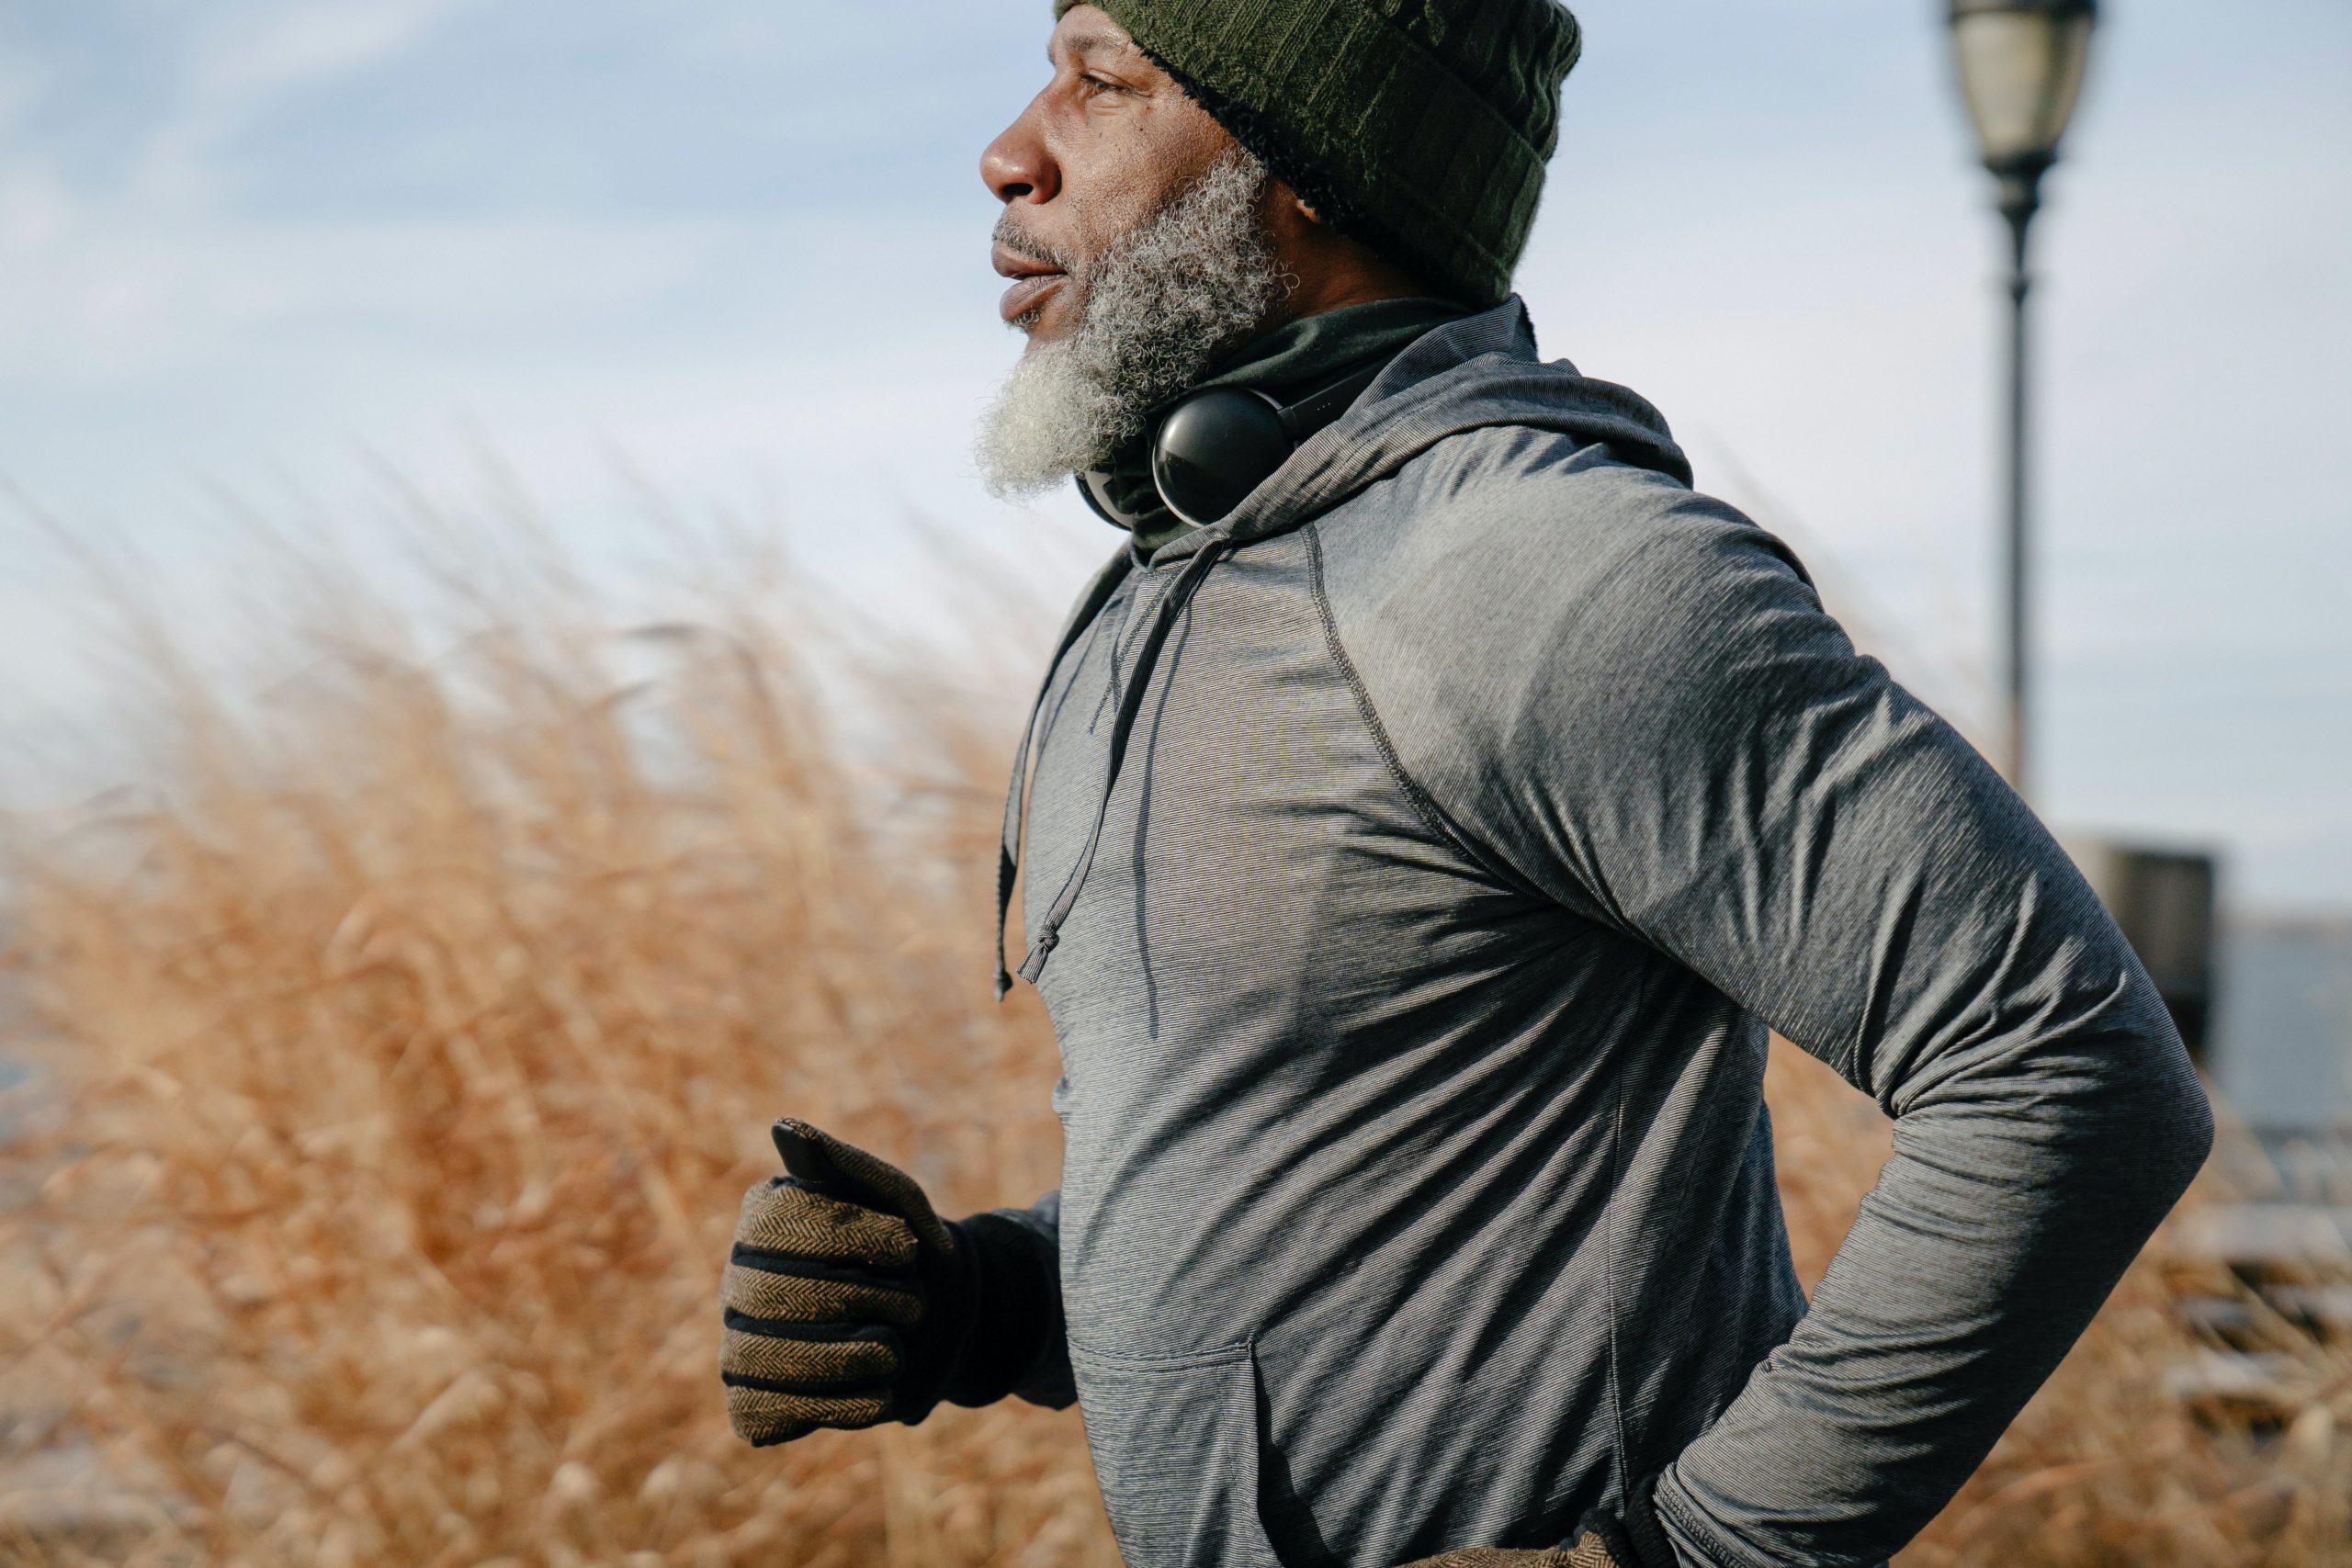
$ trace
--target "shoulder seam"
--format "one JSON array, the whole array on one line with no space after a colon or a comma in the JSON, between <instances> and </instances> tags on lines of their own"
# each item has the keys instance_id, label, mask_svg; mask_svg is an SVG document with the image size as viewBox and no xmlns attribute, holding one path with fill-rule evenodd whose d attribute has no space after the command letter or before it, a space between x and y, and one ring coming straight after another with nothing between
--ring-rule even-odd
<instances>
[{"instance_id":1,"label":"shoulder seam","mask_svg":"<svg viewBox=\"0 0 2352 1568\"><path fill-rule=\"evenodd\" d=\"M1310 520L1300 528L1307 545L1311 592L1329 651L1344 680L1388 772L1430 831L1470 863L1522 892L1532 892L1514 871L1497 865L1491 857L1477 851L1446 822L1434 799L1404 767L1366 687L1342 643L1326 588L1318 522Z\"/></svg>"}]
</instances>

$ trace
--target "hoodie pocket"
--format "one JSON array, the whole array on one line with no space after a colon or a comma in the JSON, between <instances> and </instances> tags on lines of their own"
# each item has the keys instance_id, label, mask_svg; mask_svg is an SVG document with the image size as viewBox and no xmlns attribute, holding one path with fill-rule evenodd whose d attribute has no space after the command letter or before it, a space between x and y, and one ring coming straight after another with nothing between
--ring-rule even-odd
<instances>
[{"instance_id":1,"label":"hoodie pocket","mask_svg":"<svg viewBox=\"0 0 2352 1568\"><path fill-rule=\"evenodd\" d=\"M1087 1440L1114 1533L1127 1568L1285 1568L1263 1528L1258 1503L1261 1434L1254 1344L1248 1341L1162 1358L1116 1355L1071 1343L1069 1348Z\"/></svg>"}]
</instances>

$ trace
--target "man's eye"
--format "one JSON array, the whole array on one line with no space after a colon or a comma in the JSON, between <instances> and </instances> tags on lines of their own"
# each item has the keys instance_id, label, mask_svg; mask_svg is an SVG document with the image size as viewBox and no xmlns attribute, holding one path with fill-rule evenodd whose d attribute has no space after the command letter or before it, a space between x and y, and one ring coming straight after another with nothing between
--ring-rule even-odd
<instances>
[{"instance_id":1,"label":"man's eye","mask_svg":"<svg viewBox=\"0 0 2352 1568\"><path fill-rule=\"evenodd\" d=\"M1111 82L1091 74L1082 73L1080 79L1084 87L1090 91L1111 92L1114 93L1128 91L1123 85Z\"/></svg>"}]
</instances>

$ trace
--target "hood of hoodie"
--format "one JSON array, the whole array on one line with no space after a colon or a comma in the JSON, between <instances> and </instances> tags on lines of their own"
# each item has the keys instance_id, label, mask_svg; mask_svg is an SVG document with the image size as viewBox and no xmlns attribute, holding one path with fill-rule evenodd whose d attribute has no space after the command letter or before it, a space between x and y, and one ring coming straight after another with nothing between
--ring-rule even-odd
<instances>
[{"instance_id":1,"label":"hood of hoodie","mask_svg":"<svg viewBox=\"0 0 2352 1568\"><path fill-rule=\"evenodd\" d=\"M1257 540L1297 528L1387 477L1449 435L1490 426L1513 425L1563 433L1585 445L1602 444L1621 462L1655 470L1688 487L1692 470L1657 408L1627 388L1586 377L1566 359L1542 360L1524 299L1514 292L1499 304L1434 327L1404 346L1339 419L1317 432L1222 521L1160 544L1144 570L1160 570L1176 562L1176 576L1151 609L1121 693L1090 832L1078 860L1042 923L1019 972L1034 985L1084 883L1158 653L1177 614L1218 559ZM1125 544L1087 587L1049 658L1015 758L1007 799L999 869L997 998L1011 987L1002 961L1003 935L1021 846L1028 758L1038 714L1057 667L1136 563Z\"/></svg>"},{"instance_id":2,"label":"hood of hoodie","mask_svg":"<svg viewBox=\"0 0 2352 1568\"><path fill-rule=\"evenodd\" d=\"M1607 446L1620 461L1656 470L1689 486L1693 472L1662 415L1649 401L1623 386L1586 377L1567 359L1543 360L1523 297L1515 293L1493 307L1434 327L1404 347L1340 418L1313 435L1217 526L1183 535L1153 556L1155 565L1187 553L1219 534L1238 544L1293 529L1390 474L1446 436L1486 426L1507 424L1555 431Z\"/></svg>"}]
</instances>

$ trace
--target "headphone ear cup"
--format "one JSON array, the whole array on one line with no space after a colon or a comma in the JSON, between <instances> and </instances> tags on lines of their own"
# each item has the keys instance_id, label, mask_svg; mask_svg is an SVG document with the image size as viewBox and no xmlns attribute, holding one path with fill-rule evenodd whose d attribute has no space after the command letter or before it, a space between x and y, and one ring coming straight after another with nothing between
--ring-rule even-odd
<instances>
[{"instance_id":1,"label":"headphone ear cup","mask_svg":"<svg viewBox=\"0 0 2352 1568\"><path fill-rule=\"evenodd\" d=\"M1225 387L1207 389L1182 400L1160 421L1153 444L1150 470L1163 502L1180 518L1193 526L1207 527L1224 519L1295 450L1296 444L1285 424L1280 406L1264 394L1250 389Z\"/></svg>"}]
</instances>

